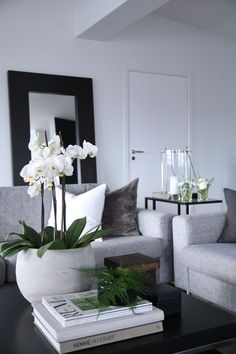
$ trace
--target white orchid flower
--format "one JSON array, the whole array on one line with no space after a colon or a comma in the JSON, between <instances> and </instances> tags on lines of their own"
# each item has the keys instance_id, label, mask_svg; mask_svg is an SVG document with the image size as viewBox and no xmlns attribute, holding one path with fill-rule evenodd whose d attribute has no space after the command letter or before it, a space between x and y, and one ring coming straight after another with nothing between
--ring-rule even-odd
<instances>
[{"instance_id":1,"label":"white orchid flower","mask_svg":"<svg viewBox=\"0 0 236 354\"><path fill-rule=\"evenodd\" d=\"M35 183L29 186L27 191L29 195L31 198L36 196L40 194L41 192L41 183L37 181Z\"/></svg>"},{"instance_id":2,"label":"white orchid flower","mask_svg":"<svg viewBox=\"0 0 236 354\"><path fill-rule=\"evenodd\" d=\"M31 130L30 139L30 143L29 141L28 147L32 154L32 158L36 158L36 157L40 156L40 155L42 151L42 147L39 140L39 133L33 130Z\"/></svg>"},{"instance_id":3,"label":"white orchid flower","mask_svg":"<svg viewBox=\"0 0 236 354\"><path fill-rule=\"evenodd\" d=\"M84 140L83 145L83 149L85 152L87 157L88 154L91 158L92 158L96 156L98 151L98 149L96 145L90 144L92 143L85 141L87 140Z\"/></svg>"},{"instance_id":4,"label":"white orchid flower","mask_svg":"<svg viewBox=\"0 0 236 354\"><path fill-rule=\"evenodd\" d=\"M60 174L60 169L59 171L58 165L55 161L55 157L57 156L52 156L45 159L45 175L44 177L49 179L53 179L59 176Z\"/></svg>"},{"instance_id":5,"label":"white orchid flower","mask_svg":"<svg viewBox=\"0 0 236 354\"><path fill-rule=\"evenodd\" d=\"M46 165L44 159L40 158L29 161L29 164L24 166L20 173L21 177L23 177L25 182L29 183L31 185L37 180L42 177L44 178L46 174Z\"/></svg>"},{"instance_id":6,"label":"white orchid flower","mask_svg":"<svg viewBox=\"0 0 236 354\"><path fill-rule=\"evenodd\" d=\"M54 137L49 141L48 146L44 146L42 153L42 155L45 159L46 158L50 157L54 155L59 155L61 152L61 146L60 139L59 135L54 135Z\"/></svg>"},{"instance_id":7,"label":"white orchid flower","mask_svg":"<svg viewBox=\"0 0 236 354\"><path fill-rule=\"evenodd\" d=\"M34 183L35 181L35 176L30 173L30 171L29 164L28 164L26 165L22 168L22 169L20 173L20 175L24 180L26 182L30 184L30 185Z\"/></svg>"},{"instance_id":8,"label":"white orchid flower","mask_svg":"<svg viewBox=\"0 0 236 354\"><path fill-rule=\"evenodd\" d=\"M32 160L31 160L29 164L29 171L30 175L34 176L34 177L36 180L42 178L46 178L47 176L47 164L45 160L46 159L40 158Z\"/></svg>"},{"instance_id":9,"label":"white orchid flower","mask_svg":"<svg viewBox=\"0 0 236 354\"><path fill-rule=\"evenodd\" d=\"M69 157L65 157L64 160L64 165L63 174L66 176L72 176L74 171L74 168L72 164L73 162L71 158Z\"/></svg>"},{"instance_id":10,"label":"white orchid flower","mask_svg":"<svg viewBox=\"0 0 236 354\"><path fill-rule=\"evenodd\" d=\"M65 152L65 156L66 155L74 159L78 158L81 159L85 159L87 156L86 152L82 149L83 148L77 145L70 145L66 148Z\"/></svg>"},{"instance_id":11,"label":"white orchid flower","mask_svg":"<svg viewBox=\"0 0 236 354\"><path fill-rule=\"evenodd\" d=\"M198 187L200 190L204 190L208 188L209 185L206 181L202 182L204 181L200 182L198 185Z\"/></svg>"},{"instance_id":12,"label":"white orchid flower","mask_svg":"<svg viewBox=\"0 0 236 354\"><path fill-rule=\"evenodd\" d=\"M57 173L58 174L53 177L59 176L61 177L65 175L66 176L71 176L73 173L74 169L72 165L73 161L72 160L69 156L61 154L62 155L59 155L52 157L52 164L51 169L52 167L52 166L56 169Z\"/></svg>"}]
</instances>

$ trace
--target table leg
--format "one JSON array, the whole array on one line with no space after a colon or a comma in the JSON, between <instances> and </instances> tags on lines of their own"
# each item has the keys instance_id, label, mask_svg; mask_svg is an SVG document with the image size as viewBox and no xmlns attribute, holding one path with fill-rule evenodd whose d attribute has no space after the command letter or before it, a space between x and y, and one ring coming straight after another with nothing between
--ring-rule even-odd
<instances>
[{"instance_id":1,"label":"table leg","mask_svg":"<svg viewBox=\"0 0 236 354\"><path fill-rule=\"evenodd\" d=\"M145 198L145 209L148 209L148 200L149 199Z\"/></svg>"},{"instance_id":2,"label":"table leg","mask_svg":"<svg viewBox=\"0 0 236 354\"><path fill-rule=\"evenodd\" d=\"M186 215L189 215L189 206L190 205L186 204Z\"/></svg>"},{"instance_id":3,"label":"table leg","mask_svg":"<svg viewBox=\"0 0 236 354\"><path fill-rule=\"evenodd\" d=\"M181 205L179 204L177 205L178 211L178 215L181 215Z\"/></svg>"},{"instance_id":4,"label":"table leg","mask_svg":"<svg viewBox=\"0 0 236 354\"><path fill-rule=\"evenodd\" d=\"M156 202L157 201L153 200L153 210L156 210Z\"/></svg>"}]
</instances>

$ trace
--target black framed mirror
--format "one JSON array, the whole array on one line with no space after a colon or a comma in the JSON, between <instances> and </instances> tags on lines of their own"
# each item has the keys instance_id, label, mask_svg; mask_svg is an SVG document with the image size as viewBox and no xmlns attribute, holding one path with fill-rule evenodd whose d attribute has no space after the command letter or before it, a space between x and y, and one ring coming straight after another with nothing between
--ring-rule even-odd
<instances>
[{"instance_id":1,"label":"black framed mirror","mask_svg":"<svg viewBox=\"0 0 236 354\"><path fill-rule=\"evenodd\" d=\"M19 174L23 166L28 163L31 158L30 152L28 148L28 144L30 137L30 118L29 93L43 93L61 95L74 96L75 106L75 114L76 140L77 144L82 144L84 139L95 144L94 112L93 105L93 90L91 78L86 78L46 74L12 71L8 71L8 82L9 94L10 116L11 130L12 152L13 178L13 185L23 185L24 183ZM80 179L82 183L97 183L96 159L89 159L80 160Z\"/></svg>"}]
</instances>

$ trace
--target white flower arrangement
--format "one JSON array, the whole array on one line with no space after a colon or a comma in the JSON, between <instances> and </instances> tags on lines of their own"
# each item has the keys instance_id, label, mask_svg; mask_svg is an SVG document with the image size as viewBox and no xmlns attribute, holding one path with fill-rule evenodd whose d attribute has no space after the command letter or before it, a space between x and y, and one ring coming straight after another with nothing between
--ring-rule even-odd
<instances>
[{"instance_id":1,"label":"white flower arrangement","mask_svg":"<svg viewBox=\"0 0 236 354\"><path fill-rule=\"evenodd\" d=\"M178 183L179 188L182 189L192 189L193 185L193 181L189 180L187 181L182 181Z\"/></svg>"},{"instance_id":2,"label":"white flower arrangement","mask_svg":"<svg viewBox=\"0 0 236 354\"><path fill-rule=\"evenodd\" d=\"M32 132L30 141L28 146L32 154L32 160L22 168L20 175L24 180L25 182L29 183L28 194L33 197L39 194L42 190L42 185L44 189L52 189L53 185L57 185L60 177L73 175L74 170L73 163L75 159L86 159L87 156L94 157L96 156L98 150L96 146L86 141L83 142L83 147L76 145L70 145L65 149L59 135L54 135L52 139L48 142L46 136L46 143L40 145L39 138L39 134L36 132Z\"/></svg>"},{"instance_id":3,"label":"white flower arrangement","mask_svg":"<svg viewBox=\"0 0 236 354\"><path fill-rule=\"evenodd\" d=\"M21 220L20 223L23 227L23 234L12 232L7 236L17 235L21 238L0 245L0 254L4 257L9 257L21 251L30 248L38 248L37 254L40 258L49 249L59 250L63 249L84 247L99 237L107 236L111 230L99 230L99 225L94 229L90 230L83 235L83 231L86 225L86 217L74 220L67 230L66 223L65 176L71 176L74 170L73 163L75 159L84 159L87 157L95 157L98 150L96 146L84 140L83 147L76 145L69 145L65 149L61 136L55 134L49 142L45 133L45 143L41 144L39 140L39 133L32 132L30 141L28 146L32 154L32 160L26 165L22 169L20 173L25 182L29 183L28 192L31 198L41 194L42 203L41 204L41 230L39 233ZM49 226L45 226L44 193L46 189L51 190L54 210L54 227ZM61 177L62 199L62 205L61 224L58 231L57 218L57 204L55 187L58 184Z\"/></svg>"},{"instance_id":4,"label":"white flower arrangement","mask_svg":"<svg viewBox=\"0 0 236 354\"><path fill-rule=\"evenodd\" d=\"M209 188L212 183L214 179L215 178L210 179L202 178L204 177L199 177L194 181L194 185L197 189L198 196L198 200L202 201L202 200L204 201L208 199L208 194Z\"/></svg>"},{"instance_id":5,"label":"white flower arrangement","mask_svg":"<svg viewBox=\"0 0 236 354\"><path fill-rule=\"evenodd\" d=\"M211 185L214 180L214 178L210 179L202 178L204 177L201 177L197 178L194 182L194 186L198 187L196 188L202 191L203 190L208 189L210 185Z\"/></svg>"}]
</instances>

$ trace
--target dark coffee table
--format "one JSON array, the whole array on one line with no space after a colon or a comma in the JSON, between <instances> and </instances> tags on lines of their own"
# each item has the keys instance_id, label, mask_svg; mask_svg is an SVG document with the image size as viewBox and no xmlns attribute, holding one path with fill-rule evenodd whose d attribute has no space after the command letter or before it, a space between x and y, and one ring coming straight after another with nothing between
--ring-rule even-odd
<instances>
[{"instance_id":1,"label":"dark coffee table","mask_svg":"<svg viewBox=\"0 0 236 354\"><path fill-rule=\"evenodd\" d=\"M182 296L182 315L168 318L164 322L164 331L159 333L102 346L85 350L84 353L89 354L157 354L178 353L182 351L185 353L199 353L207 352L207 349L215 348L221 343L231 341L236 337L236 316L183 293ZM31 313L32 309L30 304L22 297L16 285L11 284L0 288L0 353L5 354L55 354L55 351L33 324L33 319Z\"/></svg>"}]
</instances>

